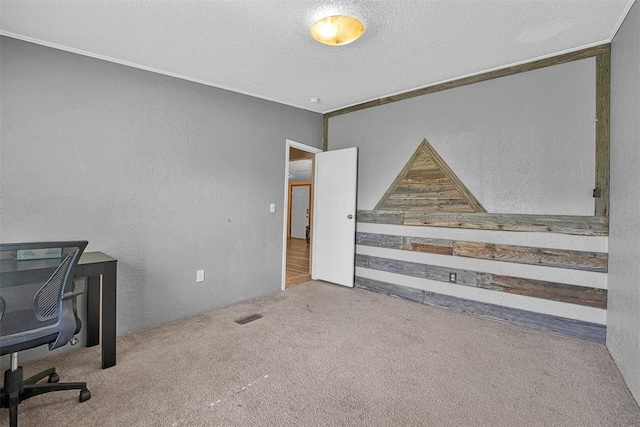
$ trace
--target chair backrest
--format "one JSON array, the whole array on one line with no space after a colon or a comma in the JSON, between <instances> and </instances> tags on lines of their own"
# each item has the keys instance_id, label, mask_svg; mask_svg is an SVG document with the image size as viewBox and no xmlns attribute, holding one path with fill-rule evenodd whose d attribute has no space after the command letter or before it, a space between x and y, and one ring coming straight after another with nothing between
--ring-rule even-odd
<instances>
[{"instance_id":1,"label":"chair backrest","mask_svg":"<svg viewBox=\"0 0 640 427\"><path fill-rule=\"evenodd\" d=\"M62 298L73 290L73 280L78 260L89 242L83 241L69 241L67 242L43 242L0 244L0 354L6 354L49 343L50 349L66 344L76 331L76 319L71 298Z\"/></svg>"}]
</instances>

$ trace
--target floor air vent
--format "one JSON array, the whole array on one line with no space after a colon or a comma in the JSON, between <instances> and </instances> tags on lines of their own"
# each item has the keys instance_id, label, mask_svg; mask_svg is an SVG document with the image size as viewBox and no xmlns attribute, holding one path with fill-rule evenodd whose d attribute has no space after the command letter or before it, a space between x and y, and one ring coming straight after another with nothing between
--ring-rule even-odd
<instances>
[{"instance_id":1,"label":"floor air vent","mask_svg":"<svg viewBox=\"0 0 640 427\"><path fill-rule=\"evenodd\" d=\"M253 314L238 319L234 321L234 322L238 324L243 325L248 323L259 319L263 316L259 314Z\"/></svg>"}]
</instances>

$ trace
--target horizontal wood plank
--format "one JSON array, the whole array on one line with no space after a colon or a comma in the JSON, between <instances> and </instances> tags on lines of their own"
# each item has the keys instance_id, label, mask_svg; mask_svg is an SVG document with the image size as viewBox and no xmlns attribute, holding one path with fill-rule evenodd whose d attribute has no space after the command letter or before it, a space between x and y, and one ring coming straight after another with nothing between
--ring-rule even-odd
<instances>
[{"instance_id":1,"label":"horizontal wood plank","mask_svg":"<svg viewBox=\"0 0 640 427\"><path fill-rule=\"evenodd\" d=\"M604 309L607 309L607 290L552 282L484 273L478 273L478 287L493 290L568 303Z\"/></svg>"},{"instance_id":2,"label":"horizontal wood plank","mask_svg":"<svg viewBox=\"0 0 640 427\"><path fill-rule=\"evenodd\" d=\"M414 195L418 196L424 193L432 193L437 194L441 192L445 192L452 196L458 194L454 186L449 183L444 182L442 183L436 183L431 182L427 183L413 183L409 184L401 183L397 186L395 190L396 194L410 195Z\"/></svg>"},{"instance_id":3,"label":"horizontal wood plank","mask_svg":"<svg viewBox=\"0 0 640 427\"><path fill-rule=\"evenodd\" d=\"M369 267L369 261L368 263L369 258L368 256L361 254L356 254L355 257L355 265L356 267L367 268Z\"/></svg>"},{"instance_id":4,"label":"horizontal wood plank","mask_svg":"<svg viewBox=\"0 0 640 427\"><path fill-rule=\"evenodd\" d=\"M424 303L424 291L414 288L396 285L387 284L387 283L371 279L356 277L355 280L355 287L381 293L415 302Z\"/></svg>"},{"instance_id":5,"label":"horizontal wood plank","mask_svg":"<svg viewBox=\"0 0 640 427\"><path fill-rule=\"evenodd\" d=\"M362 245L446 255L460 256L470 258L491 260L514 263L606 273L608 269L608 254L604 253L594 252L532 247L455 240L425 238L405 236L358 232L356 236L356 243Z\"/></svg>"},{"instance_id":6,"label":"horizontal wood plank","mask_svg":"<svg viewBox=\"0 0 640 427\"><path fill-rule=\"evenodd\" d=\"M496 275L489 273L472 271L399 260L357 254L355 266L381 271L449 283L449 273L457 273L457 282L451 286L460 285L475 287L556 301L585 306L606 309L607 291L603 289L537 280L506 276Z\"/></svg>"},{"instance_id":7,"label":"horizontal wood plank","mask_svg":"<svg viewBox=\"0 0 640 427\"><path fill-rule=\"evenodd\" d=\"M544 266L606 273L608 269L608 255L604 253L542 248L476 242L460 241L455 240L453 244L453 255L479 259L495 260L505 262Z\"/></svg>"},{"instance_id":8,"label":"horizontal wood plank","mask_svg":"<svg viewBox=\"0 0 640 427\"><path fill-rule=\"evenodd\" d=\"M418 192L417 189L409 189L409 191L403 192L398 192L398 190L393 194L389 196L388 200L401 200L410 198L411 199L428 201L426 200L435 200L440 201L447 200L464 201L459 195L458 191L454 189L449 189L448 186L442 186L442 188L431 189L433 188L427 188L423 191ZM415 186L420 188L420 185Z\"/></svg>"},{"instance_id":9,"label":"horizontal wood plank","mask_svg":"<svg viewBox=\"0 0 640 427\"><path fill-rule=\"evenodd\" d=\"M368 268L376 270L399 274L442 282L449 282L449 273L456 273L457 277L457 284L474 287L478 286L477 285L476 271L472 271L412 262L362 255L360 255L367 258Z\"/></svg>"},{"instance_id":10,"label":"horizontal wood plank","mask_svg":"<svg viewBox=\"0 0 640 427\"><path fill-rule=\"evenodd\" d=\"M608 218L584 216L548 215L506 214L474 213L469 214L457 213L427 213L405 212L404 225L478 229L526 232L547 232L580 235L608 235Z\"/></svg>"},{"instance_id":11,"label":"horizontal wood plank","mask_svg":"<svg viewBox=\"0 0 640 427\"><path fill-rule=\"evenodd\" d=\"M358 215L358 221L364 223L376 223L415 226L495 230L522 232L546 232L575 235L598 236L608 236L608 217L550 215L502 214L484 213L480 212L474 213L451 213L433 212L425 213L406 211L375 211L359 210Z\"/></svg>"},{"instance_id":12,"label":"horizontal wood plank","mask_svg":"<svg viewBox=\"0 0 640 427\"><path fill-rule=\"evenodd\" d=\"M447 255L453 255L453 240L437 239L414 237L404 236L402 249L411 251Z\"/></svg>"},{"instance_id":13,"label":"horizontal wood plank","mask_svg":"<svg viewBox=\"0 0 640 427\"><path fill-rule=\"evenodd\" d=\"M410 211L416 211L423 212L427 210L430 212L450 212L471 213L475 212L472 207L469 206L464 199L454 197L446 199L423 199L415 197L417 198L394 199L389 197L385 202L385 207L389 209L397 209L409 212Z\"/></svg>"},{"instance_id":14,"label":"horizontal wood plank","mask_svg":"<svg viewBox=\"0 0 640 427\"><path fill-rule=\"evenodd\" d=\"M571 337L601 344L605 344L606 334L606 326L599 324L523 310L465 299L431 292L357 276L355 280L355 287L429 305L436 306L464 313L532 328L539 330L556 333Z\"/></svg>"},{"instance_id":15,"label":"horizontal wood plank","mask_svg":"<svg viewBox=\"0 0 640 427\"><path fill-rule=\"evenodd\" d=\"M374 211L370 211L358 210L357 213L357 221L365 223L375 223L386 224L403 225L404 223L404 213L396 211L382 211L378 210Z\"/></svg>"},{"instance_id":16,"label":"horizontal wood plank","mask_svg":"<svg viewBox=\"0 0 640 427\"><path fill-rule=\"evenodd\" d=\"M402 249L404 237L402 236L369 233L357 232L356 235L356 244L360 245L378 247L393 249Z\"/></svg>"}]
</instances>

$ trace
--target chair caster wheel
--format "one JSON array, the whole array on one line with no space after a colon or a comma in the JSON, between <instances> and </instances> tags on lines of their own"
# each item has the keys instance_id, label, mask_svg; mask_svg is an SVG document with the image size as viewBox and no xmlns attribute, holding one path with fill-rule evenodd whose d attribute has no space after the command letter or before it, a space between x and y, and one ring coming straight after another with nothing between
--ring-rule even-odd
<instances>
[{"instance_id":1,"label":"chair caster wheel","mask_svg":"<svg viewBox=\"0 0 640 427\"><path fill-rule=\"evenodd\" d=\"M54 372L55 373L50 374L47 382L50 383L58 383L60 380L60 378L58 374Z\"/></svg>"},{"instance_id":2,"label":"chair caster wheel","mask_svg":"<svg viewBox=\"0 0 640 427\"><path fill-rule=\"evenodd\" d=\"M91 397L91 392L87 389L86 388L80 391L79 399L79 402L84 402L90 399Z\"/></svg>"}]
</instances>

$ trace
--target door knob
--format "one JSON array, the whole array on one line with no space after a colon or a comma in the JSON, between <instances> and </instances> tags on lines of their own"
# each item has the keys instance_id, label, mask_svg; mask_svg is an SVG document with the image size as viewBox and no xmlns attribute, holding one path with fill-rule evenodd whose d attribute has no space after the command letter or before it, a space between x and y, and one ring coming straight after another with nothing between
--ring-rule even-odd
<instances>
[{"instance_id":1,"label":"door knob","mask_svg":"<svg viewBox=\"0 0 640 427\"><path fill-rule=\"evenodd\" d=\"M348 220L349 219L353 219L353 215L352 214L348 214L350 215L347 215Z\"/></svg>"}]
</instances>

